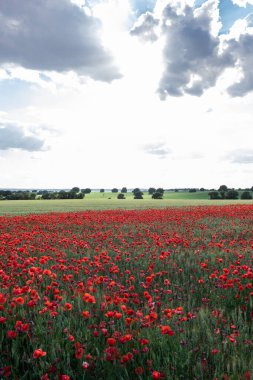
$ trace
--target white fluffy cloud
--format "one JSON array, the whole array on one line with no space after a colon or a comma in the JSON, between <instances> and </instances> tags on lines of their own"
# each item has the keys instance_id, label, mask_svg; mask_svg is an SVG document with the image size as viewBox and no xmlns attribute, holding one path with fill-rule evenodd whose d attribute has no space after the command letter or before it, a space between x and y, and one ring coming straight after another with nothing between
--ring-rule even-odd
<instances>
[{"instance_id":1,"label":"white fluffy cloud","mask_svg":"<svg viewBox=\"0 0 253 380\"><path fill-rule=\"evenodd\" d=\"M241 7L246 7L247 4L252 4L253 6L253 0L232 0L232 3Z\"/></svg>"}]
</instances>

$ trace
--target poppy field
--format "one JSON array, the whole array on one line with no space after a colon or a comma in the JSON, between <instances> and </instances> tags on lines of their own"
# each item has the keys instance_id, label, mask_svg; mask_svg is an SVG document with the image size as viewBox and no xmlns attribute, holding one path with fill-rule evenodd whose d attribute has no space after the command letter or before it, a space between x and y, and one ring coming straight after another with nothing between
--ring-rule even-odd
<instances>
[{"instance_id":1,"label":"poppy field","mask_svg":"<svg viewBox=\"0 0 253 380\"><path fill-rule=\"evenodd\" d=\"M223 206L173 207L165 209L89 211L18 216L0 216L0 379L56 379L60 380L99 379L117 380L174 379L236 380L253 378L253 333L252 329L253 309L252 263L253 251L253 205L238 204Z\"/></svg>"}]
</instances>

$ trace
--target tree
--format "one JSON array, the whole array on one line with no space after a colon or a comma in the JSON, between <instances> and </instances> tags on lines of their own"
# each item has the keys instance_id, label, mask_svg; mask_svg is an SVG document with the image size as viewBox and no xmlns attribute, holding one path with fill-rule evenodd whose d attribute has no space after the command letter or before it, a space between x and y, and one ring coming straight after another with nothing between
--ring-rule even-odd
<instances>
[{"instance_id":1,"label":"tree","mask_svg":"<svg viewBox=\"0 0 253 380\"><path fill-rule=\"evenodd\" d=\"M240 199L247 200L253 199L252 198L252 196L249 191L246 191L242 192Z\"/></svg>"},{"instance_id":2,"label":"tree","mask_svg":"<svg viewBox=\"0 0 253 380\"><path fill-rule=\"evenodd\" d=\"M80 191L77 195L76 193L76 199L83 199L85 196L85 194L81 192Z\"/></svg>"},{"instance_id":3,"label":"tree","mask_svg":"<svg viewBox=\"0 0 253 380\"><path fill-rule=\"evenodd\" d=\"M239 194L238 191L237 191L233 189L229 190L226 192L225 198L228 199L238 199Z\"/></svg>"},{"instance_id":4,"label":"tree","mask_svg":"<svg viewBox=\"0 0 253 380\"><path fill-rule=\"evenodd\" d=\"M77 194L78 193L80 192L80 188L78 187L73 187L70 191Z\"/></svg>"},{"instance_id":5,"label":"tree","mask_svg":"<svg viewBox=\"0 0 253 380\"><path fill-rule=\"evenodd\" d=\"M100 189L100 193L104 193L106 191L104 189Z\"/></svg>"},{"instance_id":6,"label":"tree","mask_svg":"<svg viewBox=\"0 0 253 380\"><path fill-rule=\"evenodd\" d=\"M201 192L205 191L205 188L201 187L200 190Z\"/></svg>"},{"instance_id":7,"label":"tree","mask_svg":"<svg viewBox=\"0 0 253 380\"><path fill-rule=\"evenodd\" d=\"M140 189L138 188L134 188L132 191L133 194L135 195L135 194L140 192Z\"/></svg>"},{"instance_id":8,"label":"tree","mask_svg":"<svg viewBox=\"0 0 253 380\"><path fill-rule=\"evenodd\" d=\"M220 195L218 191L210 191L208 194L211 200L218 199L220 199Z\"/></svg>"},{"instance_id":9,"label":"tree","mask_svg":"<svg viewBox=\"0 0 253 380\"><path fill-rule=\"evenodd\" d=\"M116 188L114 188L110 191L112 191L112 193L118 193L118 189Z\"/></svg>"},{"instance_id":10,"label":"tree","mask_svg":"<svg viewBox=\"0 0 253 380\"><path fill-rule=\"evenodd\" d=\"M31 192L30 194L30 198L31 200L35 200L36 197L36 193L35 192Z\"/></svg>"},{"instance_id":11,"label":"tree","mask_svg":"<svg viewBox=\"0 0 253 380\"><path fill-rule=\"evenodd\" d=\"M58 194L58 199L68 199L68 193L66 191L62 190L60 190ZM43 194L42 197L43 199Z\"/></svg>"},{"instance_id":12,"label":"tree","mask_svg":"<svg viewBox=\"0 0 253 380\"><path fill-rule=\"evenodd\" d=\"M139 191L141 190L137 191L137 189L134 193L134 199L143 199L143 192Z\"/></svg>"},{"instance_id":13,"label":"tree","mask_svg":"<svg viewBox=\"0 0 253 380\"><path fill-rule=\"evenodd\" d=\"M117 195L117 199L125 199L125 195L122 193L120 193Z\"/></svg>"},{"instance_id":14,"label":"tree","mask_svg":"<svg viewBox=\"0 0 253 380\"><path fill-rule=\"evenodd\" d=\"M127 193L127 188L126 187L122 187L121 192L122 193Z\"/></svg>"},{"instance_id":15,"label":"tree","mask_svg":"<svg viewBox=\"0 0 253 380\"><path fill-rule=\"evenodd\" d=\"M220 192L224 192L228 191L228 187L225 185L221 185L218 190Z\"/></svg>"},{"instance_id":16,"label":"tree","mask_svg":"<svg viewBox=\"0 0 253 380\"><path fill-rule=\"evenodd\" d=\"M151 195L157 190L153 187L150 187L148 190L149 195Z\"/></svg>"},{"instance_id":17,"label":"tree","mask_svg":"<svg viewBox=\"0 0 253 380\"><path fill-rule=\"evenodd\" d=\"M190 188L192 189L189 189L190 194L191 193L196 192L196 189L194 188Z\"/></svg>"},{"instance_id":18,"label":"tree","mask_svg":"<svg viewBox=\"0 0 253 380\"><path fill-rule=\"evenodd\" d=\"M91 193L91 189L90 188L86 188L81 190L82 193L87 194Z\"/></svg>"},{"instance_id":19,"label":"tree","mask_svg":"<svg viewBox=\"0 0 253 380\"><path fill-rule=\"evenodd\" d=\"M44 191L41 197L44 201L45 200L51 199L51 196L49 192L45 191L45 193Z\"/></svg>"},{"instance_id":20,"label":"tree","mask_svg":"<svg viewBox=\"0 0 253 380\"><path fill-rule=\"evenodd\" d=\"M160 188L156 189L156 192L161 193L163 196L164 192L164 189L163 188Z\"/></svg>"},{"instance_id":21,"label":"tree","mask_svg":"<svg viewBox=\"0 0 253 380\"><path fill-rule=\"evenodd\" d=\"M163 199L163 193L158 191L156 191L156 192L152 194L152 199Z\"/></svg>"}]
</instances>

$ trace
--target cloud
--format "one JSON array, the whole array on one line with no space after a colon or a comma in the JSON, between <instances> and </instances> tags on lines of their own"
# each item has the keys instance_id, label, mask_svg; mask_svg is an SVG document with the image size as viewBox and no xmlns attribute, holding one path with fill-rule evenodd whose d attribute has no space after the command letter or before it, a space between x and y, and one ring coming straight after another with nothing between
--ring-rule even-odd
<instances>
[{"instance_id":1,"label":"cloud","mask_svg":"<svg viewBox=\"0 0 253 380\"><path fill-rule=\"evenodd\" d=\"M253 74L252 70L253 62L253 35L247 34L242 34L238 41L232 40L228 42L228 49L233 55L236 62L237 67L241 70L242 75L238 82L230 86L227 90L229 94L233 97L240 97L245 95L253 90Z\"/></svg>"},{"instance_id":2,"label":"cloud","mask_svg":"<svg viewBox=\"0 0 253 380\"><path fill-rule=\"evenodd\" d=\"M214 87L226 69L232 69L234 74L234 82L227 89L228 94L233 97L243 96L253 90L253 73L251 68L253 64L253 21L253 15L249 13L246 17L235 22L229 32L225 34L221 33L222 26L219 15L219 0L205 0L200 7L194 7L193 1L161 0L152 14L148 12L140 16L130 33L148 41L164 40L163 59L164 70L161 76L157 92L163 101L169 96L179 97L187 94L200 97L207 89Z\"/></svg>"},{"instance_id":3,"label":"cloud","mask_svg":"<svg viewBox=\"0 0 253 380\"><path fill-rule=\"evenodd\" d=\"M109 82L121 76L118 70L114 65L112 56L103 46L99 37L100 23L96 18L87 14L83 9L67 0L28 0L24 1L16 0L1 1L0 14L0 64L12 64L21 66L25 68L43 71L55 71L62 72L72 70L76 71L81 75L86 75L95 79Z\"/></svg>"},{"instance_id":4,"label":"cloud","mask_svg":"<svg viewBox=\"0 0 253 380\"><path fill-rule=\"evenodd\" d=\"M243 149L241 150L235 150L229 153L225 158L229 159L231 163L248 164L252 164L253 162L253 150L249 150Z\"/></svg>"},{"instance_id":5,"label":"cloud","mask_svg":"<svg viewBox=\"0 0 253 380\"><path fill-rule=\"evenodd\" d=\"M0 150L4 150L15 149L23 150L31 152L40 151L45 151L44 145L44 141L35 135L33 134L26 134L26 133L23 127L15 123L9 122L0 121Z\"/></svg>"},{"instance_id":6,"label":"cloud","mask_svg":"<svg viewBox=\"0 0 253 380\"><path fill-rule=\"evenodd\" d=\"M249 4L253 5L253 0L232 0L232 3L241 7L246 7L247 5L248 4Z\"/></svg>"},{"instance_id":7,"label":"cloud","mask_svg":"<svg viewBox=\"0 0 253 380\"><path fill-rule=\"evenodd\" d=\"M159 20L155 18L154 17L150 12L146 12L146 13L141 15L138 20L135 24L133 28L131 29L130 34L133 36L137 36L143 39L144 40L153 42L154 41L158 39L158 37L155 31L155 29L159 24Z\"/></svg>"},{"instance_id":8,"label":"cloud","mask_svg":"<svg viewBox=\"0 0 253 380\"><path fill-rule=\"evenodd\" d=\"M162 159L166 158L170 153L171 155L171 149L167 147L166 146L165 144L161 142L161 143L146 144L143 148L146 153L149 154L154 155L161 159Z\"/></svg>"},{"instance_id":9,"label":"cloud","mask_svg":"<svg viewBox=\"0 0 253 380\"><path fill-rule=\"evenodd\" d=\"M168 3L163 12L163 18L162 22L163 28L163 33L165 37L164 58L165 69L161 79L158 91L160 98L164 100L168 95L177 96L181 96L185 94L189 94L197 96L201 96L205 90L215 85L218 78L225 69L234 65L234 58L230 50L220 52L220 40L217 34L218 22L213 15L217 18L218 10L218 2L209 0L196 10L191 7L187 6L179 14L176 9Z\"/></svg>"}]
</instances>

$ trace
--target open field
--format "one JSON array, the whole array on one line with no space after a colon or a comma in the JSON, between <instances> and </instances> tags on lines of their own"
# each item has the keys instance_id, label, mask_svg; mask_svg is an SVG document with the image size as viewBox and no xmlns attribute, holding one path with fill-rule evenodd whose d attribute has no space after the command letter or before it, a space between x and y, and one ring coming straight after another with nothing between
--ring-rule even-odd
<instances>
[{"instance_id":1,"label":"open field","mask_svg":"<svg viewBox=\"0 0 253 380\"><path fill-rule=\"evenodd\" d=\"M253 237L252 233L253 205L241 205L236 206L194 207L172 207L165 209L88 211L77 213L61 213L5 217L0 217L0 379L41 380L150 380L155 379L178 380L252 380L253 356L252 327L253 310L252 263Z\"/></svg>"},{"instance_id":2,"label":"open field","mask_svg":"<svg viewBox=\"0 0 253 380\"><path fill-rule=\"evenodd\" d=\"M154 200L148 195L144 193L144 199L140 200L134 200L132 194L126 194L126 199L122 200L117 200L117 194L107 193L102 194L98 193L87 194L83 200L37 200L21 201L17 200L13 201L0 201L0 215L13 215L35 213L60 212L65 212L89 210L123 209L139 209L158 208L205 205L218 205L241 204L252 204L253 200L248 200L244 201L240 200L209 200L206 192L187 193L185 192L176 193L172 192L165 192L164 199L162 200Z\"/></svg>"}]
</instances>

